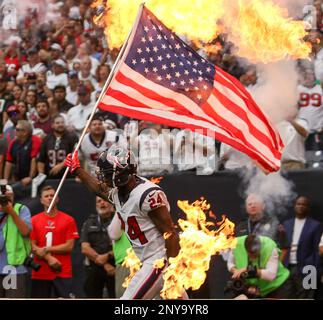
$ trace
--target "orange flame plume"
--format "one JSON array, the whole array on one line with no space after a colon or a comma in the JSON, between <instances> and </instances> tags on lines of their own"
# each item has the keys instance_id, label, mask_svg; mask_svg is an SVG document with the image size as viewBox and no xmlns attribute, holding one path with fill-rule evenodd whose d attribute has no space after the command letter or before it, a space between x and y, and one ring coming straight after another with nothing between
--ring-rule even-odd
<instances>
[{"instance_id":1,"label":"orange flame plume","mask_svg":"<svg viewBox=\"0 0 323 320\"><path fill-rule=\"evenodd\" d=\"M178 201L178 205L186 214L187 220L179 219L178 223L183 232L180 235L180 251L177 257L169 259L169 265L164 272L164 285L160 295L164 299L176 299L182 297L184 290L191 288L195 290L199 289L201 285L205 282L206 276L206 272L209 268L211 256L222 251L235 247L236 242L234 236L234 224L223 215L222 221L215 224L211 222L207 222L204 211L209 210L211 206L204 200L198 200L191 204L186 201ZM162 267L164 261L160 260L155 262L155 267ZM214 231L209 228L214 228L217 227Z\"/></svg>"},{"instance_id":2,"label":"orange flame plume","mask_svg":"<svg viewBox=\"0 0 323 320\"><path fill-rule=\"evenodd\" d=\"M122 266L130 269L130 273L128 277L125 279L122 285L125 288L127 288L130 282L136 273L137 272L139 271L142 265L142 264L139 259L136 255L132 248L128 248L127 251L127 255L124 260L122 264Z\"/></svg>"},{"instance_id":3,"label":"orange flame plume","mask_svg":"<svg viewBox=\"0 0 323 320\"><path fill-rule=\"evenodd\" d=\"M310 45L303 40L306 33L306 24L301 21L294 21L289 18L286 10L269 0L176 0L147 0L146 5L163 23L179 35L183 35L191 39L197 39L205 44L207 50L212 52L216 48L210 48L209 44L224 30L229 34L229 38L238 48L238 54L254 62L271 62L283 59L287 56L297 59L308 57L311 51ZM100 25L105 24L105 31L110 49L120 48L131 28L142 0L97 0L91 5L97 12L93 22Z\"/></svg>"}]
</instances>

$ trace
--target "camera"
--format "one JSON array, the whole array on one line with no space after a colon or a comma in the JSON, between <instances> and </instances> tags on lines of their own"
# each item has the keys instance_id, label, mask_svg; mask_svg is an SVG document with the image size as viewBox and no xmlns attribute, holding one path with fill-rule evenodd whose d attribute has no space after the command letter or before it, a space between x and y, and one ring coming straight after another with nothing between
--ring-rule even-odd
<instances>
[{"instance_id":1,"label":"camera","mask_svg":"<svg viewBox=\"0 0 323 320\"><path fill-rule=\"evenodd\" d=\"M235 295L239 295L243 294L247 296L249 298L255 298L260 295L259 294L259 290L257 287L248 285L246 281L246 279L257 278L257 269L256 267L252 265L248 265L247 270L247 271L241 274L239 279L229 280L224 290L225 293L230 292L231 292ZM250 288L253 287L256 289L254 294L251 294L248 289Z\"/></svg>"},{"instance_id":2,"label":"camera","mask_svg":"<svg viewBox=\"0 0 323 320\"><path fill-rule=\"evenodd\" d=\"M9 199L5 194L7 190L7 183L1 180L0 181L0 205L3 206L7 205L10 200Z\"/></svg>"},{"instance_id":3,"label":"camera","mask_svg":"<svg viewBox=\"0 0 323 320\"><path fill-rule=\"evenodd\" d=\"M30 268L35 271L39 271L39 270L41 267L41 265L37 263L33 260L33 255L31 255L27 257L26 258L23 264L25 265L23 266Z\"/></svg>"}]
</instances>

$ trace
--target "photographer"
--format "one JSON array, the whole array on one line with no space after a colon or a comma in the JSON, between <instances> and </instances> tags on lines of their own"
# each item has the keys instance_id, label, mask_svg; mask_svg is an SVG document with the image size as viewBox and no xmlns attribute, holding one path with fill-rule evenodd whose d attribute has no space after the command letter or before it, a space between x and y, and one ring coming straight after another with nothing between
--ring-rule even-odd
<instances>
[{"instance_id":1,"label":"photographer","mask_svg":"<svg viewBox=\"0 0 323 320\"><path fill-rule=\"evenodd\" d=\"M289 276L289 270L283 266L279 259L280 251L275 242L268 237L251 234L247 236L238 237L236 248L231 251L228 260L228 269L232 275L233 280L228 283L228 289L237 295L242 294L250 298L264 297L269 298L292 298L291 283Z\"/></svg>"},{"instance_id":2,"label":"photographer","mask_svg":"<svg viewBox=\"0 0 323 320\"><path fill-rule=\"evenodd\" d=\"M0 206L0 298L23 298L27 296L26 284L27 282L27 269L24 264L30 252L30 244L28 236L31 230L31 215L29 209L25 206L18 203L14 203L14 196L11 186L3 184L1 185ZM12 276L16 276L16 284L14 280L10 283L6 282L6 277L10 277Z\"/></svg>"}]
</instances>

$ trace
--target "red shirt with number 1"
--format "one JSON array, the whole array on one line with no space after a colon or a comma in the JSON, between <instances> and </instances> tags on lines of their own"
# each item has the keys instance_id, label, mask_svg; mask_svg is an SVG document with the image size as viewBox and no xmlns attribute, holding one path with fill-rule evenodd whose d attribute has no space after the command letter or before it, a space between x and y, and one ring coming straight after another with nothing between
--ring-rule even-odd
<instances>
[{"instance_id":1,"label":"red shirt with number 1","mask_svg":"<svg viewBox=\"0 0 323 320\"><path fill-rule=\"evenodd\" d=\"M80 238L79 236L74 218L64 212L58 211L58 213L53 217L48 216L44 211L32 217L31 221L32 223L32 231L29 238L36 241L37 246L42 247L64 244L67 240ZM71 254L51 254L62 263L62 271L58 273L52 271L46 262L35 257L34 256L34 261L42 266L38 271L32 271L32 279L48 280L52 280L58 277L61 278L68 278L72 277L72 268Z\"/></svg>"}]
</instances>

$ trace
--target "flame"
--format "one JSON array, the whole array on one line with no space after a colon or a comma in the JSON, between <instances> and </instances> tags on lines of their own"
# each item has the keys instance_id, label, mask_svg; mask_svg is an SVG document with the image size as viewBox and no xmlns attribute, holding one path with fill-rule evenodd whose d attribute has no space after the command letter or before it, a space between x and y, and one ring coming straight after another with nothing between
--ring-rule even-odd
<instances>
[{"instance_id":1,"label":"flame","mask_svg":"<svg viewBox=\"0 0 323 320\"><path fill-rule=\"evenodd\" d=\"M127 251L127 255L124 260L122 264L122 266L130 269L130 273L128 277L125 279L122 285L125 288L127 288L130 282L136 273L138 271L139 271L142 265L142 264L139 259L136 255L132 248L128 248Z\"/></svg>"},{"instance_id":2,"label":"flame","mask_svg":"<svg viewBox=\"0 0 323 320\"><path fill-rule=\"evenodd\" d=\"M238 55L246 57L250 60L256 62L260 61L266 63L283 59L288 55L295 59L303 58L307 58L311 51L311 47L309 43L305 43L302 39L307 35L304 22L298 21L293 21L288 18L288 12L279 6L269 1L259 0L239 0L239 13L235 23L231 24L233 38L233 42L239 46Z\"/></svg>"},{"instance_id":3,"label":"flame","mask_svg":"<svg viewBox=\"0 0 323 320\"><path fill-rule=\"evenodd\" d=\"M311 51L310 43L305 43L303 39L307 33L305 23L301 21L294 21L288 18L288 11L268 0L179 0L147 0L146 5L164 24L179 35L183 35L191 39L198 39L210 55L216 49L209 45L221 32L229 33L229 38L238 48L237 54L248 59L253 62L271 62L281 60L288 55L295 59L308 57ZM91 6L96 9L97 14L94 18L95 23L102 25L102 20L105 25L105 30L110 50L121 47L127 36L133 24L142 0L97 0Z\"/></svg>"},{"instance_id":4,"label":"flame","mask_svg":"<svg viewBox=\"0 0 323 320\"><path fill-rule=\"evenodd\" d=\"M177 257L169 259L169 264L165 271L163 276L164 280L164 285L160 295L164 299L176 299L182 297L185 289L191 288L195 290L199 289L201 285L205 282L206 276L206 272L209 268L211 256L223 250L226 250L234 247L236 243L234 236L234 224L223 215L221 222L217 223L218 228L214 229L216 227L215 223L207 222L204 211L209 210L211 206L204 200L198 200L191 204L186 201L178 201L178 205L186 214L186 220L179 219L178 223L183 232L180 235L180 251ZM157 267L163 266L160 260L155 262Z\"/></svg>"},{"instance_id":5,"label":"flame","mask_svg":"<svg viewBox=\"0 0 323 320\"><path fill-rule=\"evenodd\" d=\"M155 184L159 184L163 178L164 177L152 177L150 180L151 182Z\"/></svg>"}]
</instances>

